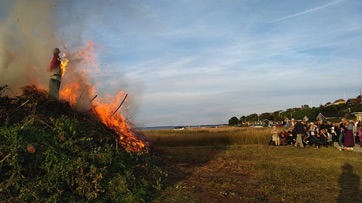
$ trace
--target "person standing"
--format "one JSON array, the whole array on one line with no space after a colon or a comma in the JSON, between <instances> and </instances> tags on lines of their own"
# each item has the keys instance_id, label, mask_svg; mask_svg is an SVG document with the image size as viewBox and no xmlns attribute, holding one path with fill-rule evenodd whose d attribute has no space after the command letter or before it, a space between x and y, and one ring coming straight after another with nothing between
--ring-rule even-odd
<instances>
[{"instance_id":1,"label":"person standing","mask_svg":"<svg viewBox=\"0 0 362 203\"><path fill-rule=\"evenodd\" d=\"M310 134L310 141L309 146L313 145L313 143L316 147L318 139L317 138L316 133L317 135L316 129L316 125L312 122L311 121L310 126L308 129Z\"/></svg>"},{"instance_id":2,"label":"person standing","mask_svg":"<svg viewBox=\"0 0 362 203\"><path fill-rule=\"evenodd\" d=\"M340 132L338 140L339 148L340 151L344 150L343 149L343 143L344 145L343 141L345 136L346 128L347 119L346 118L342 118L342 119L339 126Z\"/></svg>"},{"instance_id":3,"label":"person standing","mask_svg":"<svg viewBox=\"0 0 362 203\"><path fill-rule=\"evenodd\" d=\"M318 138L319 141L317 146L319 149L320 145L322 145L326 147L327 139L328 137L326 128L327 126L325 125L323 120L318 120L317 125L318 130L317 134Z\"/></svg>"},{"instance_id":4,"label":"person standing","mask_svg":"<svg viewBox=\"0 0 362 203\"><path fill-rule=\"evenodd\" d=\"M276 125L275 127L274 125L271 132L272 140L272 142L273 140L276 146L280 146L280 140L279 135L277 129Z\"/></svg>"},{"instance_id":5,"label":"person standing","mask_svg":"<svg viewBox=\"0 0 362 203\"><path fill-rule=\"evenodd\" d=\"M353 150L354 145L355 143L355 139L353 133L354 122L351 120L347 123L347 127L345 132L344 143L344 147L348 150Z\"/></svg>"},{"instance_id":6,"label":"person standing","mask_svg":"<svg viewBox=\"0 0 362 203\"><path fill-rule=\"evenodd\" d=\"M358 126L358 131L357 129L359 139L360 141L360 145L362 148L362 126L360 123Z\"/></svg>"},{"instance_id":7,"label":"person standing","mask_svg":"<svg viewBox=\"0 0 362 203\"><path fill-rule=\"evenodd\" d=\"M49 84L49 90L48 97L50 98L59 99L59 92L61 81L62 71L60 67L61 63L60 58L59 56L60 52L59 48L55 48L53 51L53 57L47 70L51 73Z\"/></svg>"},{"instance_id":8,"label":"person standing","mask_svg":"<svg viewBox=\"0 0 362 203\"><path fill-rule=\"evenodd\" d=\"M305 134L305 130L304 125L302 122L298 122L293 119L292 120L294 124L294 128L293 131L295 132L296 136L296 141L294 146L297 147L298 145L299 144L303 149L304 145L302 139L303 135Z\"/></svg>"}]
</instances>

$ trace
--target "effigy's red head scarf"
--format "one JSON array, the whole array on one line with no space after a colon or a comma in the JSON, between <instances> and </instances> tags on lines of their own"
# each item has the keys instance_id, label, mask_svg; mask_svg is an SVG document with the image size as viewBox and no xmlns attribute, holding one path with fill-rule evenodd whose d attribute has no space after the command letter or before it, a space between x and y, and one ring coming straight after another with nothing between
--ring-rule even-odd
<instances>
[{"instance_id":1,"label":"effigy's red head scarf","mask_svg":"<svg viewBox=\"0 0 362 203\"><path fill-rule=\"evenodd\" d=\"M53 57L48 68L48 71L50 71L54 69L54 68L58 68L60 66L61 62L59 56L60 51L59 48L55 48L53 51Z\"/></svg>"}]
</instances>

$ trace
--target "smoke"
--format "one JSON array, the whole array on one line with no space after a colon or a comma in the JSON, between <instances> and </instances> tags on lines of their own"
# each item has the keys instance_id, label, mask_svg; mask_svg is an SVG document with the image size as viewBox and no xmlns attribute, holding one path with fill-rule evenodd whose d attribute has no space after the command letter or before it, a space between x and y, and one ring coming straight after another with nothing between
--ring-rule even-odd
<instances>
[{"instance_id":1,"label":"smoke","mask_svg":"<svg viewBox=\"0 0 362 203\"><path fill-rule=\"evenodd\" d=\"M90 102L97 95L97 101L102 99L96 88L101 82L104 87L103 90L110 91L112 85L117 92L122 88L127 87L127 82L119 79L116 75L112 75L113 81L117 81L117 84L110 84L111 80L100 70L96 54L102 47L88 39L93 36L85 35L85 28L91 28L102 22L112 22L111 18L107 17L107 12L95 12L102 8L102 3L96 4L85 2L77 4L70 0L10 0L0 2L0 87L8 84L9 88L5 94L12 96L21 94L20 88L33 83L42 89L48 90L48 86L50 75L46 70L53 56L52 51L57 46L62 53L69 60L64 77L62 79L61 90L70 89L62 99L69 101L75 96L73 103L79 110L89 110ZM97 74L98 81L92 81L93 74ZM85 25L86 21L88 22L91 17L93 23ZM84 7L88 8L88 11L94 11L90 16ZM78 86L72 86L75 82ZM113 96L117 94L113 92Z\"/></svg>"},{"instance_id":2,"label":"smoke","mask_svg":"<svg viewBox=\"0 0 362 203\"><path fill-rule=\"evenodd\" d=\"M38 84L41 86L46 86L48 74L45 70L49 64L52 56L52 49L60 44L56 37L55 32L56 32L53 15L55 7L46 0L26 1L16 0L6 3L0 3L2 9L7 11L6 16L0 19L0 86L8 85L16 93L19 88L28 84Z\"/></svg>"},{"instance_id":3,"label":"smoke","mask_svg":"<svg viewBox=\"0 0 362 203\"><path fill-rule=\"evenodd\" d=\"M66 74L63 79L64 84L76 81L83 87L78 91L82 91L82 96L83 100L90 98L94 91L89 84L89 75L92 70L97 67L94 52L94 43L89 43L82 48L68 48L65 42L72 38L79 39L81 31L81 21L79 17L77 22L70 23L66 26L63 25L72 18L63 13L58 17L61 5L55 1L43 0L36 0L32 1L22 0L16 0L0 4L6 13L4 17L0 17L0 86L8 85L10 90L4 94L19 94L21 87L30 84L34 84L43 89L47 89L49 80L50 73L46 71L53 56L52 51L55 47L59 47L63 55L70 59ZM65 26L67 31L63 31ZM74 92L74 94L79 94L79 92Z\"/></svg>"}]
</instances>

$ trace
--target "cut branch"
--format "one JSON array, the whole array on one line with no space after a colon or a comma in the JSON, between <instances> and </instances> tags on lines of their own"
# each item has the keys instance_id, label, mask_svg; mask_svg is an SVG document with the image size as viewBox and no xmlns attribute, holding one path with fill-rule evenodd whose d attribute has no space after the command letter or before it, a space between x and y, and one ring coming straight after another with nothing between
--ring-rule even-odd
<instances>
[{"instance_id":1,"label":"cut branch","mask_svg":"<svg viewBox=\"0 0 362 203\"><path fill-rule=\"evenodd\" d=\"M4 157L0 162L0 164L4 162L5 160L9 158L11 154L10 153Z\"/></svg>"},{"instance_id":2,"label":"cut branch","mask_svg":"<svg viewBox=\"0 0 362 203\"><path fill-rule=\"evenodd\" d=\"M75 106L76 107L81 99L83 95L84 90L83 88L81 94L77 100L77 102Z\"/></svg>"},{"instance_id":3,"label":"cut branch","mask_svg":"<svg viewBox=\"0 0 362 203\"><path fill-rule=\"evenodd\" d=\"M18 109L23 106L29 102L29 100L27 100L27 101L23 103L18 107L17 106Z\"/></svg>"},{"instance_id":4,"label":"cut branch","mask_svg":"<svg viewBox=\"0 0 362 203\"><path fill-rule=\"evenodd\" d=\"M129 94L126 94L120 105L118 107L109 117L110 118L111 117L117 112L124 102L128 95Z\"/></svg>"},{"instance_id":5,"label":"cut branch","mask_svg":"<svg viewBox=\"0 0 362 203\"><path fill-rule=\"evenodd\" d=\"M95 98L96 100L97 95L95 95L90 101L90 104Z\"/></svg>"}]
</instances>

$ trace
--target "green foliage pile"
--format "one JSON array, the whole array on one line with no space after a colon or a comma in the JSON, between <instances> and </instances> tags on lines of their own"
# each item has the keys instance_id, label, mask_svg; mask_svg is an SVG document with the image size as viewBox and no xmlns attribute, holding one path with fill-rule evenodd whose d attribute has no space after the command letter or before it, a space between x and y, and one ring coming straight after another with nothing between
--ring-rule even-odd
<instances>
[{"instance_id":1,"label":"green foliage pile","mask_svg":"<svg viewBox=\"0 0 362 203\"><path fill-rule=\"evenodd\" d=\"M119 143L119 138L116 133L90 115L76 112L64 101L49 100L44 92L38 90L33 86L26 86L22 96L12 98L0 95L0 202L131 202L146 202L153 198L153 194L160 189L166 175L158 165L157 156L149 149L139 153L131 153L123 149Z\"/></svg>"}]
</instances>

